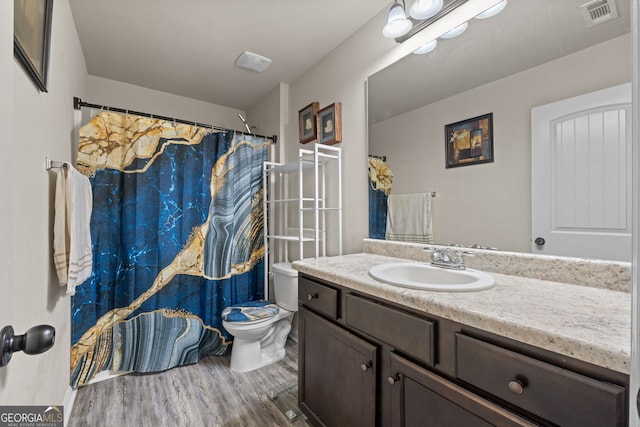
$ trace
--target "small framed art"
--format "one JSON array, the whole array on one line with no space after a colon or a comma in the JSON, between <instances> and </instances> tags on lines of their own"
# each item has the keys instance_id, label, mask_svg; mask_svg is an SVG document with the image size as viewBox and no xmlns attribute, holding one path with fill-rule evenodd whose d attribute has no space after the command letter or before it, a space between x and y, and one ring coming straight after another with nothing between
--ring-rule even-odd
<instances>
[{"instance_id":1,"label":"small framed art","mask_svg":"<svg viewBox=\"0 0 640 427\"><path fill-rule=\"evenodd\" d=\"M313 102L299 111L299 139L300 143L304 144L317 139L317 117L319 106L319 102Z\"/></svg>"},{"instance_id":2,"label":"small framed art","mask_svg":"<svg viewBox=\"0 0 640 427\"><path fill-rule=\"evenodd\" d=\"M341 102L336 102L319 111L318 114L319 138L319 143L329 145L333 145L342 142L342 131L341 108Z\"/></svg>"},{"instance_id":3,"label":"small framed art","mask_svg":"<svg viewBox=\"0 0 640 427\"><path fill-rule=\"evenodd\" d=\"M481 163L488 163L494 161L493 139L493 126L492 113L446 125L445 132L446 168L456 167Z\"/></svg>"},{"instance_id":4,"label":"small framed art","mask_svg":"<svg viewBox=\"0 0 640 427\"><path fill-rule=\"evenodd\" d=\"M50 47L51 23L53 0L14 0L14 54L23 68L40 91L47 92L47 83Z\"/></svg>"}]
</instances>

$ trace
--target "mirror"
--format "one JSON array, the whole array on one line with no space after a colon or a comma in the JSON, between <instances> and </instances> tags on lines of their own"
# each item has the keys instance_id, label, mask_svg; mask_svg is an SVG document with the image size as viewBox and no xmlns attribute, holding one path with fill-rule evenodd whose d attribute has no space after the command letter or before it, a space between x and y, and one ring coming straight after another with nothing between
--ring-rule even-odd
<instances>
[{"instance_id":1,"label":"mirror","mask_svg":"<svg viewBox=\"0 0 640 427\"><path fill-rule=\"evenodd\" d=\"M512 0L500 14L490 19L472 19L465 33L453 39L439 40L435 50L425 55L411 54L368 78L369 155L386 156L386 162L393 172L392 192L397 194L435 192L436 196L432 201L434 243L445 244L479 245L517 252L531 252L531 108L631 81L630 1L615 0L619 17L596 25L589 25L579 6L589 0L538 0L534 2ZM493 162L445 169L445 125L493 113Z\"/></svg>"}]
</instances>

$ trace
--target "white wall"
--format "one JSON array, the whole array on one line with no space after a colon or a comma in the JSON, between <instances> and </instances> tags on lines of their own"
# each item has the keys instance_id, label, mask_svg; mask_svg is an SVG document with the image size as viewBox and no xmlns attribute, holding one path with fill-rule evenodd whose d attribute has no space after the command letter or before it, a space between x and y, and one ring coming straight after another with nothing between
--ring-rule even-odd
<instances>
[{"instance_id":1,"label":"white wall","mask_svg":"<svg viewBox=\"0 0 640 427\"><path fill-rule=\"evenodd\" d=\"M1 141L0 198L2 205L0 212L0 267L2 271L0 278L0 326L12 325L16 333L21 334L34 325L49 324L56 328L56 344L45 354L31 356L16 352L8 366L0 368L0 402L4 405L62 405L69 382L70 300L58 285L52 265L51 250L52 246L53 198L54 173L45 170L46 156L56 160L71 160L75 132L74 123L73 96L84 96L86 92L87 72L75 27L67 0L56 0L54 4L51 43L48 93L40 93L13 57L13 2L7 1L0 2L0 120L5 137Z\"/></svg>"},{"instance_id":2,"label":"white wall","mask_svg":"<svg viewBox=\"0 0 640 427\"><path fill-rule=\"evenodd\" d=\"M631 39L629 34L579 52L457 95L376 124L370 128L370 152L385 155L394 174L393 192L397 194L430 191L438 191L433 208L435 241L442 244L455 243L468 245L476 243L506 250L529 252L531 232L531 166L530 162L531 142L531 108L540 105L623 83L631 80ZM485 164L445 169L443 125L484 114L493 112L495 162Z\"/></svg>"},{"instance_id":3,"label":"white wall","mask_svg":"<svg viewBox=\"0 0 640 427\"><path fill-rule=\"evenodd\" d=\"M180 119L238 130L245 130L244 125L238 116L238 112L244 114L244 111L218 105L125 83L104 78L90 75L88 79L88 96L82 100L90 103L160 115Z\"/></svg>"},{"instance_id":4,"label":"white wall","mask_svg":"<svg viewBox=\"0 0 640 427\"><path fill-rule=\"evenodd\" d=\"M257 126L255 133L267 136L277 135L280 133L281 111L280 107L281 101L281 93L284 89L284 83L275 87L262 99L249 108L246 112L246 120L250 126Z\"/></svg>"}]
</instances>

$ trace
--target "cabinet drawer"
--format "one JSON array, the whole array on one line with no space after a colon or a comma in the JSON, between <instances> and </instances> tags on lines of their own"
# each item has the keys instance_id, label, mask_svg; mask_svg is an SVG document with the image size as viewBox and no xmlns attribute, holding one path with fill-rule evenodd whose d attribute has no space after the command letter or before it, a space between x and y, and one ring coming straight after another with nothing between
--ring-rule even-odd
<instances>
[{"instance_id":1,"label":"cabinet drawer","mask_svg":"<svg viewBox=\"0 0 640 427\"><path fill-rule=\"evenodd\" d=\"M354 295L348 294L346 298L346 324L394 347L396 350L432 366L435 364L434 333L435 326L434 322L414 316Z\"/></svg>"},{"instance_id":2,"label":"cabinet drawer","mask_svg":"<svg viewBox=\"0 0 640 427\"><path fill-rule=\"evenodd\" d=\"M535 427L532 423L493 403L488 401L428 370L392 353L391 358L391 376L386 380L392 387L392 427L419 426L443 426L486 427L492 426L511 427Z\"/></svg>"},{"instance_id":3,"label":"cabinet drawer","mask_svg":"<svg viewBox=\"0 0 640 427\"><path fill-rule=\"evenodd\" d=\"M625 426L625 391L623 387L597 380L461 334L456 334L456 377L493 395L557 425L596 426Z\"/></svg>"},{"instance_id":4,"label":"cabinet drawer","mask_svg":"<svg viewBox=\"0 0 640 427\"><path fill-rule=\"evenodd\" d=\"M309 280L301 276L298 283L298 293L299 303L316 311L326 315L332 319L337 319L338 290Z\"/></svg>"}]
</instances>

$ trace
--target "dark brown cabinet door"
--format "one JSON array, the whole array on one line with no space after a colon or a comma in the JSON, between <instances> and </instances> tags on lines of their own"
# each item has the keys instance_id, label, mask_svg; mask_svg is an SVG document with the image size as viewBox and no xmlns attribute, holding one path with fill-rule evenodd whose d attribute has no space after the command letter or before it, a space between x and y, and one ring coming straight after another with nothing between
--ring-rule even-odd
<instances>
[{"instance_id":1,"label":"dark brown cabinet door","mask_svg":"<svg viewBox=\"0 0 640 427\"><path fill-rule=\"evenodd\" d=\"M337 427L375 426L376 408L376 388L377 348L356 336L316 315L302 307L299 312L300 317L299 324L300 337L299 348L299 399L300 407L313 424Z\"/></svg>"},{"instance_id":2,"label":"dark brown cabinet door","mask_svg":"<svg viewBox=\"0 0 640 427\"><path fill-rule=\"evenodd\" d=\"M397 427L448 427L455 426L476 427L499 426L531 426L535 425L496 405L489 402L445 379L395 354L391 354L391 368L392 376L387 379L387 386L392 387L392 426Z\"/></svg>"}]
</instances>

